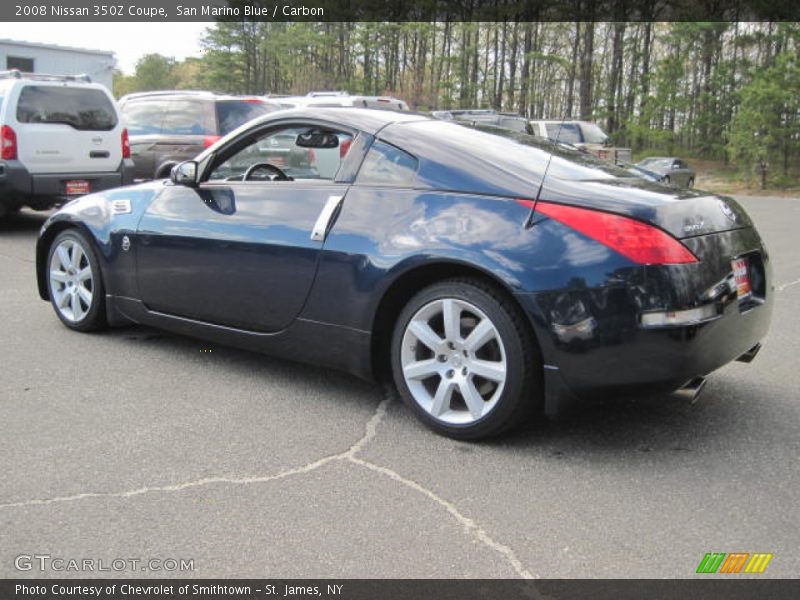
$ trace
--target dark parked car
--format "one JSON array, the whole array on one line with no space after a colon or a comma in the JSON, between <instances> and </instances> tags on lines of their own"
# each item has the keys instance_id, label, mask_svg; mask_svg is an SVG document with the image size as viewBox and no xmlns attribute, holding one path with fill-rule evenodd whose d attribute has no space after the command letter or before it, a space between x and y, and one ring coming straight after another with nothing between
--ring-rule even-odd
<instances>
[{"instance_id":1,"label":"dark parked car","mask_svg":"<svg viewBox=\"0 0 800 600\"><path fill-rule=\"evenodd\" d=\"M179 91L159 91L130 94L122 97L119 102L120 111L127 127L132 155L135 165L135 178L141 180L168 177L172 167L181 162L192 158L222 137L247 121L282 108L277 102L270 102L260 98L223 95L209 92Z\"/></svg>"},{"instance_id":2,"label":"dark parked car","mask_svg":"<svg viewBox=\"0 0 800 600\"><path fill-rule=\"evenodd\" d=\"M651 157L641 161L633 167L653 175L655 179L665 184L680 187L693 188L696 177L696 172L689 167L685 161L677 157Z\"/></svg>"},{"instance_id":3,"label":"dark parked car","mask_svg":"<svg viewBox=\"0 0 800 600\"><path fill-rule=\"evenodd\" d=\"M607 390L699 390L704 376L732 360L752 360L769 326L774 295L769 256L748 215L734 200L651 183L589 156L507 130L471 128L414 114L360 109L313 108L278 112L255 120L173 170L171 179L85 196L55 213L40 231L36 260L39 291L67 327L80 331L136 323L349 371L367 379L391 379L408 406L430 427L453 438L474 439L505 431L542 406L552 412L561 398ZM292 135L297 149L334 152L340 163L335 171L295 177L261 157L256 149ZM347 140L347 152L335 152Z\"/></svg>"}]
</instances>

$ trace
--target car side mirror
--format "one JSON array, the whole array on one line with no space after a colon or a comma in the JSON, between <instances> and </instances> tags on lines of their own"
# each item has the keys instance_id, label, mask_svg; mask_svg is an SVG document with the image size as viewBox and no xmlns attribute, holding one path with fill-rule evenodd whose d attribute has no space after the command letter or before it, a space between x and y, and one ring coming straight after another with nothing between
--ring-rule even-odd
<instances>
[{"instance_id":1,"label":"car side mirror","mask_svg":"<svg viewBox=\"0 0 800 600\"><path fill-rule=\"evenodd\" d=\"M173 183L186 186L193 187L197 186L197 162L189 160L178 164L171 169L170 178Z\"/></svg>"}]
</instances>

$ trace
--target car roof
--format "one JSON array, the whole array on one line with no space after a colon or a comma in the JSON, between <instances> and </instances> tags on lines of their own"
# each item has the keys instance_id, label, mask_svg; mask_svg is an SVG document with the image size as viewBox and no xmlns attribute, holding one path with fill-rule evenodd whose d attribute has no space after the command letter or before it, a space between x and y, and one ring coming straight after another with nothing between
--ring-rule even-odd
<instances>
[{"instance_id":1,"label":"car roof","mask_svg":"<svg viewBox=\"0 0 800 600\"><path fill-rule=\"evenodd\" d=\"M207 91L187 90L158 90L160 91L137 92L126 95L120 98L120 102L135 99L165 97L179 97L203 99L214 100L237 100L250 99L262 101L267 104L269 100L257 96L249 95L239 95L220 93Z\"/></svg>"},{"instance_id":2,"label":"car roof","mask_svg":"<svg viewBox=\"0 0 800 600\"><path fill-rule=\"evenodd\" d=\"M248 127L266 122L284 120L296 118L301 119L319 119L329 121L374 135L389 124L419 121L435 121L431 117L408 111L396 111L349 107L338 107L302 106L300 107L273 112L246 123Z\"/></svg>"}]
</instances>

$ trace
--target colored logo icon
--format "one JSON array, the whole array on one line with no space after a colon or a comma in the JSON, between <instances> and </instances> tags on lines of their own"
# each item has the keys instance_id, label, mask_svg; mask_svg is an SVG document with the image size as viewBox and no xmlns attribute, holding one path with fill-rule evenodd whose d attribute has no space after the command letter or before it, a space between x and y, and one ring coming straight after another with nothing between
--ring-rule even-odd
<instances>
[{"instance_id":1,"label":"colored logo icon","mask_svg":"<svg viewBox=\"0 0 800 600\"><path fill-rule=\"evenodd\" d=\"M763 573L775 554L769 553L706 553L704 557L697 568L696 573L707 574L714 574Z\"/></svg>"}]
</instances>

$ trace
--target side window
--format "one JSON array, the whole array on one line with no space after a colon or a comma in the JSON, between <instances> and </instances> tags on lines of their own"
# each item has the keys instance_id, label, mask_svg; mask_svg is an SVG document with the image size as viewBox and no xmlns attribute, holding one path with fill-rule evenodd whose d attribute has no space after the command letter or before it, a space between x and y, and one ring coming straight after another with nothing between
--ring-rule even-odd
<instances>
[{"instance_id":1,"label":"side window","mask_svg":"<svg viewBox=\"0 0 800 600\"><path fill-rule=\"evenodd\" d=\"M415 179L419 161L411 155L391 145L377 140L370 149L359 171L356 182L360 184L407 186L412 185Z\"/></svg>"},{"instance_id":2,"label":"side window","mask_svg":"<svg viewBox=\"0 0 800 600\"><path fill-rule=\"evenodd\" d=\"M546 127L549 139L562 143L573 144L581 143L583 141L581 133L577 125L573 123L547 123Z\"/></svg>"},{"instance_id":3,"label":"side window","mask_svg":"<svg viewBox=\"0 0 800 600\"><path fill-rule=\"evenodd\" d=\"M338 170L342 159L350 148L352 137L349 133L336 131L325 131L324 133L334 136L334 144L338 140L337 146L328 148L314 148L297 146L298 136L321 131L318 127L293 127L269 131L213 168L209 180L240 180L252 166L262 164L267 164L278 169L291 179L333 180ZM259 169L252 169L248 181L270 181L277 172L266 167Z\"/></svg>"},{"instance_id":4,"label":"side window","mask_svg":"<svg viewBox=\"0 0 800 600\"><path fill-rule=\"evenodd\" d=\"M211 103L192 99L177 99L170 101L162 119L162 133L169 135L216 135L215 115Z\"/></svg>"},{"instance_id":5,"label":"side window","mask_svg":"<svg viewBox=\"0 0 800 600\"><path fill-rule=\"evenodd\" d=\"M127 128L130 135L140 135L157 134L161 133L161 122L168 106L169 101L165 99L145 99L141 100L132 100L125 103L121 110L122 115Z\"/></svg>"},{"instance_id":6,"label":"side window","mask_svg":"<svg viewBox=\"0 0 800 600\"><path fill-rule=\"evenodd\" d=\"M6 69L17 69L22 72L31 73L35 72L34 65L34 59L25 57L7 56L6 59Z\"/></svg>"}]
</instances>

